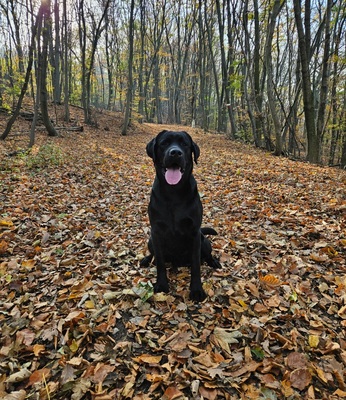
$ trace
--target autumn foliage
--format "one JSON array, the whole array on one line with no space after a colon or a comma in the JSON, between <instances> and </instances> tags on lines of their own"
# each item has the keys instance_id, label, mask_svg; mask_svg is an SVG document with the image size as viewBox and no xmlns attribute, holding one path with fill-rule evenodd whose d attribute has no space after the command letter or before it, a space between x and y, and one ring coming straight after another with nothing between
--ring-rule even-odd
<instances>
[{"instance_id":1,"label":"autumn foliage","mask_svg":"<svg viewBox=\"0 0 346 400\"><path fill-rule=\"evenodd\" d=\"M224 136L204 133L195 129L188 130L201 149L201 157L195 171L204 208L204 225L213 226L219 233L213 240L213 247L223 266L221 271L202 266L202 278L208 299L199 305L189 301L189 270L170 271L170 294L154 293L155 268L139 268L139 261L145 253L149 230L147 207L154 171L151 161L145 154L145 145L163 127L152 125L134 127L127 137L121 137L119 123L114 115L104 115L97 129L87 127L83 133L63 132L61 137L48 140L44 134L38 134L37 143L31 153L7 155L17 149L23 137L13 136L0 149L0 399L7 399L195 399L337 399L346 397L346 224L345 171L290 161L228 140ZM40 163L40 149L48 154Z\"/></svg>"}]
</instances>

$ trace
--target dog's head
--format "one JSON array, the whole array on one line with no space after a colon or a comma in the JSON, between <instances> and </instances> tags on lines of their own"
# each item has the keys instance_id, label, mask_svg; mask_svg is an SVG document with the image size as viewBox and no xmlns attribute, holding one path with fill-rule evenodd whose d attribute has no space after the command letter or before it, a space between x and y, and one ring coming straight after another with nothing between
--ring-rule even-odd
<instances>
[{"instance_id":1,"label":"dog's head","mask_svg":"<svg viewBox=\"0 0 346 400\"><path fill-rule=\"evenodd\" d=\"M153 159L157 172L159 178L164 177L165 182L170 185L175 185L182 181L184 177L191 174L193 166L193 159L196 164L200 153L198 145L194 142L189 134L183 131L170 131L164 130L148 143L146 149L148 156Z\"/></svg>"}]
</instances>

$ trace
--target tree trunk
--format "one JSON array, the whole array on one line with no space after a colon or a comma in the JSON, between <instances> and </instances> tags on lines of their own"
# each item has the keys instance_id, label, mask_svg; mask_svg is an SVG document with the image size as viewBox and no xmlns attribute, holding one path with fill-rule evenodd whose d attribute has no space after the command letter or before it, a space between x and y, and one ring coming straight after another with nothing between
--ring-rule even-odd
<instances>
[{"instance_id":1,"label":"tree trunk","mask_svg":"<svg viewBox=\"0 0 346 400\"><path fill-rule=\"evenodd\" d=\"M344 137L344 141L342 149L341 163L341 167L342 169L346 169L346 140Z\"/></svg>"},{"instance_id":2,"label":"tree trunk","mask_svg":"<svg viewBox=\"0 0 346 400\"><path fill-rule=\"evenodd\" d=\"M319 163L320 159L320 142L316 132L315 121L315 113L313 95L311 87L311 77L309 65L309 58L310 50L308 44L309 37L305 35L302 22L300 0L294 0L294 12L298 35L300 59L301 65L302 79L303 97L305 121L307 136L307 143L308 147L307 154L307 160L312 163ZM305 20L307 25L308 18L305 15ZM310 32L309 31L306 24L306 32ZM309 4L308 0L306 4Z\"/></svg>"},{"instance_id":3,"label":"tree trunk","mask_svg":"<svg viewBox=\"0 0 346 400\"><path fill-rule=\"evenodd\" d=\"M214 78L215 92L218 107L217 108L217 128L219 132L222 118L222 107L220 107L221 101L221 95L218 78L218 72L216 64L216 57L214 56L213 39L214 39L213 34L213 30L212 23L209 19L208 11L206 6L204 6L204 11L205 27L207 34L209 51L210 55L210 61L212 65L213 74ZM207 88L205 93L209 93L208 92ZM206 95L210 99L211 96ZM210 111L209 107L206 108Z\"/></svg>"},{"instance_id":4,"label":"tree trunk","mask_svg":"<svg viewBox=\"0 0 346 400\"><path fill-rule=\"evenodd\" d=\"M200 89L199 92L199 112L201 121L200 126L201 124L202 129L207 130L208 126L207 122L206 103L205 105L206 89L205 91L206 83L206 47L207 49L203 19L202 10L203 4L202 0L199 0L198 9L198 38L199 42L198 55L199 84Z\"/></svg>"},{"instance_id":5,"label":"tree trunk","mask_svg":"<svg viewBox=\"0 0 346 400\"><path fill-rule=\"evenodd\" d=\"M133 63L134 41L134 0L131 0L131 4L129 24L129 45L128 68L128 83L126 100L125 113L123 128L121 133L124 137L127 133L127 130L129 125L132 107L133 77Z\"/></svg>"},{"instance_id":6,"label":"tree trunk","mask_svg":"<svg viewBox=\"0 0 346 400\"><path fill-rule=\"evenodd\" d=\"M268 27L266 42L265 55L265 59L267 74L267 89L268 103L274 127L276 141L275 144L275 150L274 154L278 156L282 154L283 148L283 144L281 132L281 126L277 112L277 108L274 90L274 79L272 69L272 41L274 33L276 23L276 19L280 11L284 4L281 0L275 0L273 6L270 16Z\"/></svg>"},{"instance_id":7,"label":"tree trunk","mask_svg":"<svg viewBox=\"0 0 346 400\"><path fill-rule=\"evenodd\" d=\"M67 7L66 0L63 0L64 27L63 31L64 43L64 68L63 72L64 76L64 119L67 123L70 119L69 100L69 70L68 47L68 26Z\"/></svg>"},{"instance_id":8,"label":"tree trunk","mask_svg":"<svg viewBox=\"0 0 346 400\"><path fill-rule=\"evenodd\" d=\"M96 123L92 118L90 110L91 88L91 78L93 70L96 50L98 42L104 28L103 23L105 16L108 11L110 0L105 1L102 15L97 25L92 32L91 47L90 51L87 55L87 26L85 18L85 5L84 0L79 0L79 25L80 23L79 32L79 38L81 51L82 71L82 105L84 112L85 123L90 124ZM90 13L92 13L90 9Z\"/></svg>"},{"instance_id":9,"label":"tree trunk","mask_svg":"<svg viewBox=\"0 0 346 400\"><path fill-rule=\"evenodd\" d=\"M258 0L254 0L254 23L255 27L254 40L253 70L254 92L254 96L255 110L254 114L255 122L255 130L254 135L255 143L256 147L260 147L264 133L263 130L263 117L262 112L263 94L261 89L260 68L260 28L259 13Z\"/></svg>"},{"instance_id":10,"label":"tree trunk","mask_svg":"<svg viewBox=\"0 0 346 400\"><path fill-rule=\"evenodd\" d=\"M51 56L53 71L52 70L53 92L53 98L55 104L61 104L61 84L60 73L61 69L60 62L60 26L59 5L58 0L55 0L54 7L55 36L54 49L52 49Z\"/></svg>"},{"instance_id":11,"label":"tree trunk","mask_svg":"<svg viewBox=\"0 0 346 400\"><path fill-rule=\"evenodd\" d=\"M143 123L144 111L144 101L145 97L144 86L144 71L145 49L145 36L146 28L145 24L146 20L145 15L145 4L144 0L140 0L140 34L141 32L140 39L140 61L138 75L138 89L139 93L138 112L140 116L140 122Z\"/></svg>"},{"instance_id":12,"label":"tree trunk","mask_svg":"<svg viewBox=\"0 0 346 400\"><path fill-rule=\"evenodd\" d=\"M325 23L325 29L324 48L322 64L322 72L320 94L319 105L317 119L317 131L316 133L320 141L322 142L323 132L324 134L325 116L325 112L327 103L327 99L329 82L329 74L330 68L329 64L330 52L330 31L331 11L333 3L333 0L328 0L327 3Z\"/></svg>"},{"instance_id":13,"label":"tree trunk","mask_svg":"<svg viewBox=\"0 0 346 400\"><path fill-rule=\"evenodd\" d=\"M48 44L50 37L51 27L52 23L51 16L51 12L50 8L51 4L50 0L40 0L42 1L41 5L43 21L42 38L42 49L41 54L38 55L39 59L41 76L40 81L41 86L40 91L40 99L41 111L43 122L47 130L49 136L59 136L53 125L49 117L48 108L47 80L48 54Z\"/></svg>"},{"instance_id":14,"label":"tree trunk","mask_svg":"<svg viewBox=\"0 0 346 400\"><path fill-rule=\"evenodd\" d=\"M28 63L25 77L24 81L18 100L16 107L13 113L6 126L5 130L1 136L0 140L5 140L10 132L13 125L19 115L23 100L27 90L30 78L33 63L35 43L37 31L38 21L38 16L32 29L32 33L31 42L29 48Z\"/></svg>"}]
</instances>

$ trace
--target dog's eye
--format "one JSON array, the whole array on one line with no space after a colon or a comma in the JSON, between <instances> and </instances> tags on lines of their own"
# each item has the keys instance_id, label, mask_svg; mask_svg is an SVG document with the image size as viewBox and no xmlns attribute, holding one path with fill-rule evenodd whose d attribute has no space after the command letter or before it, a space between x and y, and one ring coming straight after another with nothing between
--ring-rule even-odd
<instances>
[{"instance_id":1,"label":"dog's eye","mask_svg":"<svg viewBox=\"0 0 346 400\"><path fill-rule=\"evenodd\" d=\"M178 144L185 147L189 147L189 144L182 138L180 138L178 142L180 143Z\"/></svg>"},{"instance_id":2,"label":"dog's eye","mask_svg":"<svg viewBox=\"0 0 346 400\"><path fill-rule=\"evenodd\" d=\"M164 140L161 142L160 141L160 146L163 147L165 147L169 145L170 144L169 140L166 139Z\"/></svg>"}]
</instances>

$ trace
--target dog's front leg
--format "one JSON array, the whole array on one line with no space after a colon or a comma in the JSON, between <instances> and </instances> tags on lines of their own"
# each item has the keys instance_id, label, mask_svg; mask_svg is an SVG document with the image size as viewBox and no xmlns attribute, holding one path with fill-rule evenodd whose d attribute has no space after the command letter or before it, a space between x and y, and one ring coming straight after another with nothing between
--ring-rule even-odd
<instances>
[{"instance_id":1,"label":"dog's front leg","mask_svg":"<svg viewBox=\"0 0 346 400\"><path fill-rule=\"evenodd\" d=\"M201 238L198 233L193 240L192 249L191 271L190 294L190 299L194 301L200 302L204 300L207 296L203 289L201 279L200 264L201 266Z\"/></svg>"},{"instance_id":2,"label":"dog's front leg","mask_svg":"<svg viewBox=\"0 0 346 400\"><path fill-rule=\"evenodd\" d=\"M162 245L160 243L156 243L159 241L153 239L153 246L154 250L155 262L157 269L157 280L154 286L154 291L155 293L162 292L168 293L169 292L169 288L165 261L164 256L162 249Z\"/></svg>"},{"instance_id":3,"label":"dog's front leg","mask_svg":"<svg viewBox=\"0 0 346 400\"><path fill-rule=\"evenodd\" d=\"M155 293L162 292L168 293L169 292L169 288L165 264L161 264L157 263L157 280L154 286L154 291Z\"/></svg>"}]
</instances>

